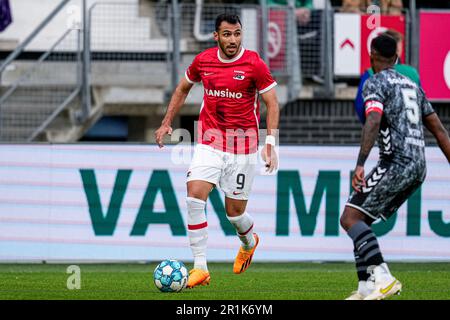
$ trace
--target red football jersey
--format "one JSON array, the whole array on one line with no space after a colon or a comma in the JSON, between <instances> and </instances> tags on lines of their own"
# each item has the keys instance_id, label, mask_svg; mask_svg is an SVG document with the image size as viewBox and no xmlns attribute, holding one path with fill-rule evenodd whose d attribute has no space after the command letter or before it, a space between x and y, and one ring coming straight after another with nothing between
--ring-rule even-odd
<instances>
[{"instance_id":1,"label":"red football jersey","mask_svg":"<svg viewBox=\"0 0 450 320\"><path fill-rule=\"evenodd\" d=\"M242 48L240 52L235 58L228 60L222 59L219 54L219 49L215 47L206 50L196 56L184 75L189 83L202 82L204 89L204 94L199 117L198 130L198 143L209 145L222 151L239 154L257 152L258 142L258 135L260 115L259 94L269 91L277 84L272 77L266 64L256 52Z\"/></svg>"}]
</instances>

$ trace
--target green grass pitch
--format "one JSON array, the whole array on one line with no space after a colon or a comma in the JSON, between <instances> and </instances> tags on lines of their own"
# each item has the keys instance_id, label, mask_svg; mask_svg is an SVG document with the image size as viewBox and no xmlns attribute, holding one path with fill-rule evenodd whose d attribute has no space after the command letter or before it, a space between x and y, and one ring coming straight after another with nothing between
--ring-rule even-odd
<instances>
[{"instance_id":1,"label":"green grass pitch","mask_svg":"<svg viewBox=\"0 0 450 320\"><path fill-rule=\"evenodd\" d=\"M179 293L160 293L153 283L152 274L157 262L145 264L80 264L81 272L81 290L67 290L67 281L70 275L66 271L69 264L0 264L0 300L15 299L96 299L103 300L114 299L123 300L128 299L173 300L285 300L342 300L357 288L357 280L352 263L255 263L244 273L240 275L232 274L232 263L210 263L211 285L190 289L186 289ZM390 298L394 300L450 300L450 263L389 263L392 273L403 283L403 294ZM191 263L187 265L188 269L192 267Z\"/></svg>"}]
</instances>

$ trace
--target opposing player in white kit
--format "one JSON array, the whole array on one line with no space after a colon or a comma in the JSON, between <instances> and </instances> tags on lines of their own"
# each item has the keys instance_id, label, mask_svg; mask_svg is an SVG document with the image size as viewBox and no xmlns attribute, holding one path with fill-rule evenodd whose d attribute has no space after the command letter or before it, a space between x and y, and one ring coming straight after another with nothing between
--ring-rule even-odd
<instances>
[{"instance_id":1,"label":"opposing player in white kit","mask_svg":"<svg viewBox=\"0 0 450 320\"><path fill-rule=\"evenodd\" d=\"M161 126L155 133L156 142L162 147L163 136L172 132L171 124L174 117L180 109L194 83L201 81L205 90L198 123L198 139L192 162L187 173L188 235L194 258L194 266L190 273L187 287L209 284L210 276L207 266L206 251L208 234L205 208L207 197L214 186L219 186L225 194L225 207L228 219L235 228L242 244L234 263L233 272L237 274L242 273L250 266L254 252L259 242L259 237L253 230L253 218L245 211L256 169L259 133L259 94L267 107L267 134L262 154L268 172L275 170L279 164L275 150L275 131L278 127L279 109L275 88L276 84L267 66L256 52L244 49L241 44L242 26L238 15L222 14L217 17L214 38L218 46L204 51L195 57L173 94Z\"/></svg>"}]
</instances>

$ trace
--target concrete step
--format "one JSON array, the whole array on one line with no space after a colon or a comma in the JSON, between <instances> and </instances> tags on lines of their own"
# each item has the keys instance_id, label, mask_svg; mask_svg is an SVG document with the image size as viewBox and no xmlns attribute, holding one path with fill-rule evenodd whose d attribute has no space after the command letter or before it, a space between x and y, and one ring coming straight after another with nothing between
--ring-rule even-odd
<instances>
[{"instance_id":1,"label":"concrete step","mask_svg":"<svg viewBox=\"0 0 450 320\"><path fill-rule=\"evenodd\" d=\"M34 132L33 128L27 127L1 127L0 132L0 141L5 142L26 142L28 137Z\"/></svg>"},{"instance_id":2,"label":"concrete step","mask_svg":"<svg viewBox=\"0 0 450 320\"><path fill-rule=\"evenodd\" d=\"M75 90L74 86L20 86L1 104L0 123L0 140L6 142L11 141L18 142L20 141L25 142L55 111L70 95ZM66 119L66 125L71 122L69 111L65 111L59 116ZM7 93L8 87L1 87L0 94ZM76 98L72 105L78 106L79 102Z\"/></svg>"}]
</instances>

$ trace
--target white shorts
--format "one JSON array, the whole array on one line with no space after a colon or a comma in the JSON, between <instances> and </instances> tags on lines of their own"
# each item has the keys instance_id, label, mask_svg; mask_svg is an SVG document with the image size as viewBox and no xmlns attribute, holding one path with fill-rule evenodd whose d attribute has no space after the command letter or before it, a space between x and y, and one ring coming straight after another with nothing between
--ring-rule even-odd
<instances>
[{"instance_id":1,"label":"white shorts","mask_svg":"<svg viewBox=\"0 0 450 320\"><path fill-rule=\"evenodd\" d=\"M201 180L209 182L219 187L225 193L226 197L239 200L248 200L254 178L256 174L257 153L247 154L235 154L224 152L203 144L197 144L195 147L193 158L187 174L187 181Z\"/></svg>"}]
</instances>

